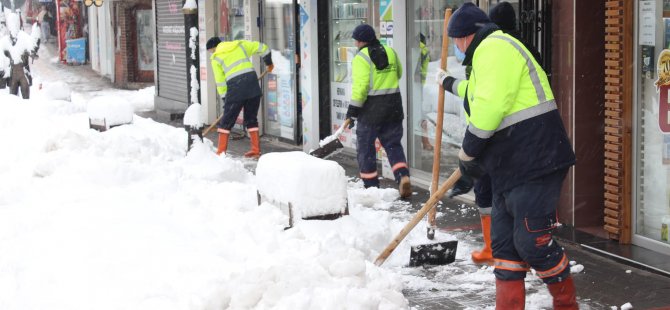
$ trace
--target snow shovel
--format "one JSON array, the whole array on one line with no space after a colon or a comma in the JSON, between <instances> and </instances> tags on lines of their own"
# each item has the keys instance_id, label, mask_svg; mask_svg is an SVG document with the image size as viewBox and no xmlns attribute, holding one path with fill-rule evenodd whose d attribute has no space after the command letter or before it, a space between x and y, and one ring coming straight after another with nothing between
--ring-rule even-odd
<instances>
[{"instance_id":1,"label":"snow shovel","mask_svg":"<svg viewBox=\"0 0 670 310\"><path fill-rule=\"evenodd\" d=\"M223 113L221 113L221 115L217 118L215 122L214 122L203 132L202 136L205 136L216 126L223 116ZM258 78L259 82L266 74L267 76L268 71L264 71Z\"/></svg>"},{"instance_id":2,"label":"snow shovel","mask_svg":"<svg viewBox=\"0 0 670 310\"><path fill-rule=\"evenodd\" d=\"M439 85L438 93L437 112L437 119L435 135L435 141L432 174L432 180L430 188L430 193L435 193L439 180L442 135L444 112L444 107L445 91L442 85ZM434 239L436 223L436 209L432 209L428 214L427 237L430 241ZM444 35L442 41L440 68L446 71L447 67L447 62L449 39L447 35ZM448 24L451 16L451 9L446 9L445 12L443 26L443 34L447 33Z\"/></svg>"},{"instance_id":3,"label":"snow shovel","mask_svg":"<svg viewBox=\"0 0 670 310\"><path fill-rule=\"evenodd\" d=\"M449 189L453 187L456 182L461 176L461 171L457 168L445 182L431 195L429 199L406 226L402 229L389 245L384 249L376 259L374 263L378 266L382 265L384 262L408 234L439 201ZM431 265L442 265L454 262L457 246L457 241L437 242L436 243L413 246L410 255L410 266Z\"/></svg>"},{"instance_id":4,"label":"snow shovel","mask_svg":"<svg viewBox=\"0 0 670 310\"><path fill-rule=\"evenodd\" d=\"M340 128L332 135L325 138L319 142L320 147L310 152L309 154L315 157L320 158L325 158L331 155L336 151L343 148L341 141L339 140L339 136L343 133L344 129L350 125L350 119L346 119Z\"/></svg>"}]
</instances>

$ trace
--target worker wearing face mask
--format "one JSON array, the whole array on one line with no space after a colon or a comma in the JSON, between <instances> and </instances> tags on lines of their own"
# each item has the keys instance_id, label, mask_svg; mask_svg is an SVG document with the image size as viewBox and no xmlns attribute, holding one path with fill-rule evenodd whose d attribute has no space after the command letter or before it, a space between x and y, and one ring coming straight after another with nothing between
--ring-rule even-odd
<instances>
[{"instance_id":1,"label":"worker wearing face mask","mask_svg":"<svg viewBox=\"0 0 670 310\"><path fill-rule=\"evenodd\" d=\"M570 272L569 261L563 249L553 237L553 232L558 223L557 207L563 181L569 169L575 162L575 156L559 113L546 73L520 41L502 31L488 19L485 13L471 3L466 3L452 15L447 33L466 56L462 64L473 66L467 81L458 80L442 71L435 76L443 88L465 98L465 108L468 124L459 155L459 168L464 178L476 179L488 174L491 180L493 203L491 219L491 243L496 281L496 307L500 309L523 309L525 304L525 290L524 279L531 266L547 285L556 309L578 309L575 288Z\"/></svg>"}]
</instances>

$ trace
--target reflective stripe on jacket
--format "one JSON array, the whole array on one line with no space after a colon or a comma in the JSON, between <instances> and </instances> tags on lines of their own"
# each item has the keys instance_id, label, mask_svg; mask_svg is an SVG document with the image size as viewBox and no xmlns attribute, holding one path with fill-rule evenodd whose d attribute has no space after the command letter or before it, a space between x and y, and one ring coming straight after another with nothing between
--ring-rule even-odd
<instances>
[{"instance_id":1,"label":"reflective stripe on jacket","mask_svg":"<svg viewBox=\"0 0 670 310\"><path fill-rule=\"evenodd\" d=\"M472 62L472 72L467 82L455 82L452 89L466 97L468 126L462 145L463 150L468 156L480 159L492 177L494 193L500 193L519 184L574 164L575 156L561 120L548 79L544 71L531 54L517 39L500 31L495 31L482 40L475 49Z\"/></svg>"},{"instance_id":2,"label":"reflective stripe on jacket","mask_svg":"<svg viewBox=\"0 0 670 310\"><path fill-rule=\"evenodd\" d=\"M370 57L368 47L364 47L357 53L352 62L352 86L351 105L362 108L358 120L361 121L376 124L383 122L388 122L402 120L404 116L399 86L399 80L402 75L402 66L394 50L387 46L382 45L387 55L388 61L388 67L378 70Z\"/></svg>"},{"instance_id":3,"label":"reflective stripe on jacket","mask_svg":"<svg viewBox=\"0 0 670 310\"><path fill-rule=\"evenodd\" d=\"M261 92L256 73L251 62L250 57L254 55L259 55L262 57L271 52L266 45L255 41L237 40L235 41L226 41L219 44L210 58L217 88L217 93L223 98L227 100L241 100L260 96Z\"/></svg>"}]
</instances>

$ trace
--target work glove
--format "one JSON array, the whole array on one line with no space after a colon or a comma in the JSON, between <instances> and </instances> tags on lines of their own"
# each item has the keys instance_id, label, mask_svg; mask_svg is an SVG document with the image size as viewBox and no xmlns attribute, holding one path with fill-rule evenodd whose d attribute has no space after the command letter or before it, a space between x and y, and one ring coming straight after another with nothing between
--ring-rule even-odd
<instances>
[{"instance_id":1,"label":"work glove","mask_svg":"<svg viewBox=\"0 0 670 310\"><path fill-rule=\"evenodd\" d=\"M463 176L467 176L473 179L477 179L481 177L486 174L482 167L478 161L478 160L474 159L467 161L468 160L459 159L459 168Z\"/></svg>"},{"instance_id":2,"label":"work glove","mask_svg":"<svg viewBox=\"0 0 670 310\"><path fill-rule=\"evenodd\" d=\"M349 118L349 122L348 129L352 129L355 125L357 118Z\"/></svg>"},{"instance_id":3,"label":"work glove","mask_svg":"<svg viewBox=\"0 0 670 310\"><path fill-rule=\"evenodd\" d=\"M486 174L483 168L477 159L466 154L462 148L458 153L459 163L459 170L463 176L468 176L475 180L481 177Z\"/></svg>"},{"instance_id":4,"label":"work glove","mask_svg":"<svg viewBox=\"0 0 670 310\"><path fill-rule=\"evenodd\" d=\"M349 128L348 126L349 129L353 128L358 117L360 112L361 107L352 106L354 105L349 105L348 109L347 110L345 118L350 119Z\"/></svg>"},{"instance_id":5,"label":"work glove","mask_svg":"<svg viewBox=\"0 0 670 310\"><path fill-rule=\"evenodd\" d=\"M268 65L266 67L267 72L270 73L273 71L274 67L274 65L272 64Z\"/></svg>"},{"instance_id":6,"label":"work glove","mask_svg":"<svg viewBox=\"0 0 670 310\"><path fill-rule=\"evenodd\" d=\"M438 68L435 76L435 80L438 85L443 85L445 80L450 76L448 72L440 68Z\"/></svg>"},{"instance_id":7,"label":"work glove","mask_svg":"<svg viewBox=\"0 0 670 310\"><path fill-rule=\"evenodd\" d=\"M453 198L453 197L467 193L473 188L474 184L474 179L468 176L464 175L462 175L456 182L452 188L448 191L447 196L449 198Z\"/></svg>"}]
</instances>

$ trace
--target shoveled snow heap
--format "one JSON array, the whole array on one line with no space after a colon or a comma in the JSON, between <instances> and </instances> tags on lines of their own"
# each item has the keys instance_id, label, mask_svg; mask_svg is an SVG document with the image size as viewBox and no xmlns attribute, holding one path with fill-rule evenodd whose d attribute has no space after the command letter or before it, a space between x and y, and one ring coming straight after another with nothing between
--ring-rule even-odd
<instances>
[{"instance_id":1,"label":"shoveled snow heap","mask_svg":"<svg viewBox=\"0 0 670 310\"><path fill-rule=\"evenodd\" d=\"M202 127L204 123L201 118L201 106L198 102L190 105L187 109L184 114L183 121L184 126L190 126L196 128Z\"/></svg>"},{"instance_id":2,"label":"shoveled snow heap","mask_svg":"<svg viewBox=\"0 0 670 310\"><path fill-rule=\"evenodd\" d=\"M117 96L101 96L93 98L89 103L87 111L90 118L97 120L105 120L106 125L109 127L117 125L132 123L133 119L133 109L127 100Z\"/></svg>"},{"instance_id":3,"label":"shoveled snow heap","mask_svg":"<svg viewBox=\"0 0 670 310\"><path fill-rule=\"evenodd\" d=\"M283 153L271 153L263 155L259 160L256 170L258 189L263 196L279 203L291 203L293 207L294 217L301 218L340 213L345 211L347 200L347 180L344 169L336 162L317 158L302 152L287 152Z\"/></svg>"},{"instance_id":4,"label":"shoveled snow heap","mask_svg":"<svg viewBox=\"0 0 670 310\"><path fill-rule=\"evenodd\" d=\"M400 278L387 269L374 266L371 262L401 227L386 212L354 207L349 216L333 221L304 221L292 229L284 231L285 216L275 206L268 204L257 205L255 178L239 161L213 154L211 142L199 143L186 155L186 131L136 116L132 124L116 127L104 132L89 130L86 105L62 101L24 101L15 96L1 95L0 139L6 147L0 154L0 298L0 309L76 309L306 309L329 308L360 309L408 309Z\"/></svg>"}]
</instances>

